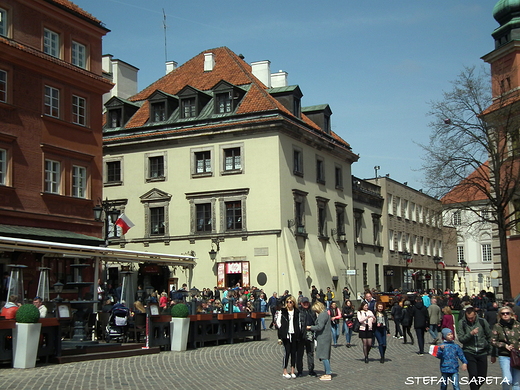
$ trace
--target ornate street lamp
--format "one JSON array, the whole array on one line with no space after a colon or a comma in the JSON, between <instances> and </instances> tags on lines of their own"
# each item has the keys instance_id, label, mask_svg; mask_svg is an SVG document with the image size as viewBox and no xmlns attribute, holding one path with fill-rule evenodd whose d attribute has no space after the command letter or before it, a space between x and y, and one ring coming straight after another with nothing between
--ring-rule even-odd
<instances>
[{"instance_id":1,"label":"ornate street lamp","mask_svg":"<svg viewBox=\"0 0 520 390\"><path fill-rule=\"evenodd\" d=\"M409 253L405 248L405 250L402 254L402 256L405 262L406 266L406 286L405 288L407 293L409 290L409 279L408 268L410 263L412 263L413 259L413 257L411 253Z\"/></svg>"},{"instance_id":2,"label":"ornate street lamp","mask_svg":"<svg viewBox=\"0 0 520 390\"><path fill-rule=\"evenodd\" d=\"M434 281L435 289L437 290L439 289L438 276L438 267L442 259L442 258L438 256L434 256L433 258L434 264L435 262L436 269Z\"/></svg>"},{"instance_id":3,"label":"ornate street lamp","mask_svg":"<svg viewBox=\"0 0 520 390\"><path fill-rule=\"evenodd\" d=\"M104 219L105 229L104 227L105 235L105 245L108 246L109 240L109 233L110 221L114 227L113 229L114 237L117 237L117 231L114 225L118 218L120 213L120 211L115 208L115 202L110 202L107 198L105 201L101 201L101 204L96 205L93 209L94 215L94 219L97 221L101 221L104 214Z\"/></svg>"}]
</instances>

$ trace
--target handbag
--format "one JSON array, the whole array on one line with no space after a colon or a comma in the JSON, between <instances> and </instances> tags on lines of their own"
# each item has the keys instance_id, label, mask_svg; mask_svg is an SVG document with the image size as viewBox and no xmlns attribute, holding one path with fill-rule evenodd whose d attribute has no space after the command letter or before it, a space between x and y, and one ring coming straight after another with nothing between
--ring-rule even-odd
<instances>
[{"instance_id":1,"label":"handbag","mask_svg":"<svg viewBox=\"0 0 520 390\"><path fill-rule=\"evenodd\" d=\"M510 367L516 369L520 369L520 351L514 348L510 350ZM504 328L502 326L503 330L505 339L508 344L510 344L509 340Z\"/></svg>"},{"instance_id":2,"label":"handbag","mask_svg":"<svg viewBox=\"0 0 520 390\"><path fill-rule=\"evenodd\" d=\"M355 332L359 332L360 330L360 323L358 319L356 318L354 318L353 323L353 331Z\"/></svg>"},{"instance_id":3,"label":"handbag","mask_svg":"<svg viewBox=\"0 0 520 390\"><path fill-rule=\"evenodd\" d=\"M354 324L355 323L351 320L348 320L346 324L348 328L353 328Z\"/></svg>"}]
</instances>

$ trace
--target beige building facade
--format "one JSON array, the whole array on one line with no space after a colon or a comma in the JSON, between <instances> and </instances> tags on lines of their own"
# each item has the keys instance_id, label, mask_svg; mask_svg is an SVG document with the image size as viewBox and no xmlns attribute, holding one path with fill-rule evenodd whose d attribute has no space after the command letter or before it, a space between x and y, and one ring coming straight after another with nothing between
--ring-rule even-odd
<instances>
[{"instance_id":1,"label":"beige building facade","mask_svg":"<svg viewBox=\"0 0 520 390\"><path fill-rule=\"evenodd\" d=\"M104 134L104 196L111 205L125 214L135 225L124 236L109 231L110 244L135 250L195 255L197 259L194 267L171 267L162 271L139 269L138 284L151 284L159 291L186 284L199 289L217 286L222 289L236 285L263 288L267 294L287 289L295 295L301 290L307 295L312 284L325 290L329 285L339 293L348 282L343 276L352 265L354 252L351 166L358 158L347 143L330 130L331 108L327 105L301 107L302 94L298 86L287 86L285 74L270 74L268 62L248 64L227 48L217 48L200 54L128 100L114 97L108 101ZM150 275L157 271L163 276Z\"/></svg>"}]
</instances>

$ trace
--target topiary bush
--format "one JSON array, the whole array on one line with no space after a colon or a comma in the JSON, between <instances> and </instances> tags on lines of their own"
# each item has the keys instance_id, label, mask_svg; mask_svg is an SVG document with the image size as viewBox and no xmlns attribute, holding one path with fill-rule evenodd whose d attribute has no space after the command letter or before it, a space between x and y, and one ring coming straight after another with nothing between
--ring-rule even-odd
<instances>
[{"instance_id":1,"label":"topiary bush","mask_svg":"<svg viewBox=\"0 0 520 390\"><path fill-rule=\"evenodd\" d=\"M38 323L40 318L40 313L38 309L32 304L23 304L16 312L16 322L21 323Z\"/></svg>"},{"instance_id":2,"label":"topiary bush","mask_svg":"<svg viewBox=\"0 0 520 390\"><path fill-rule=\"evenodd\" d=\"M189 310L187 306L186 305L182 303L177 303L179 304L176 304L172 307L171 312L172 317L181 318L187 318L189 314Z\"/></svg>"}]
</instances>

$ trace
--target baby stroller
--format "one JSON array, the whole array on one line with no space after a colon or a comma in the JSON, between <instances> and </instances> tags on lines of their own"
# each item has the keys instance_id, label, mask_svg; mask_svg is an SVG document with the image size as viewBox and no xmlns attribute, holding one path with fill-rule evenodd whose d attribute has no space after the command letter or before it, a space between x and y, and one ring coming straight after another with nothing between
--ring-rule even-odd
<instances>
[{"instance_id":1,"label":"baby stroller","mask_svg":"<svg viewBox=\"0 0 520 390\"><path fill-rule=\"evenodd\" d=\"M105 340L108 344L112 339L122 342L126 342L128 337L128 328L130 312L129 309L122 305L118 306L116 303L111 312L106 328L105 333Z\"/></svg>"}]
</instances>

